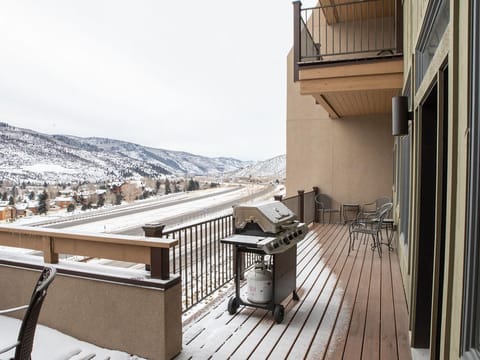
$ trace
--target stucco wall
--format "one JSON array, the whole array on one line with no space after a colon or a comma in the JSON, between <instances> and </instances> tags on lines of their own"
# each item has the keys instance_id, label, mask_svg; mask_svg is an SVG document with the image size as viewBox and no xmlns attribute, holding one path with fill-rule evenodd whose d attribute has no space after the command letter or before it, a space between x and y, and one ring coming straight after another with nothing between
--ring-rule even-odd
<instances>
[{"instance_id":1,"label":"stucco wall","mask_svg":"<svg viewBox=\"0 0 480 360\"><path fill-rule=\"evenodd\" d=\"M329 195L337 204L346 203L366 203L385 195L391 196L393 179L392 169L393 163L393 138L391 134L391 120L389 116L374 116L331 119L321 105L316 105L313 97L299 95L299 85L293 82L293 56L290 52L287 61L287 183L287 196L294 195L298 189L310 190L314 186L319 186L321 192Z\"/></svg>"}]
</instances>

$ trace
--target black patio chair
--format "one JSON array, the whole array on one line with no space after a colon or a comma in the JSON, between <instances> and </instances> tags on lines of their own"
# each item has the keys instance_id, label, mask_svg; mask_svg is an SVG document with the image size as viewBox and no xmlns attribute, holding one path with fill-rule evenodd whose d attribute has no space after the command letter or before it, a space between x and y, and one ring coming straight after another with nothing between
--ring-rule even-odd
<instances>
[{"instance_id":1,"label":"black patio chair","mask_svg":"<svg viewBox=\"0 0 480 360\"><path fill-rule=\"evenodd\" d=\"M36 327L40 311L44 300L47 294L47 290L56 275L56 269L51 267L45 267L42 272L36 284L29 304L22 306L0 311L0 315L20 310L27 309L20 328L16 342L0 350L0 354L4 353L16 347L14 358L11 360L30 360Z\"/></svg>"},{"instance_id":2,"label":"black patio chair","mask_svg":"<svg viewBox=\"0 0 480 360\"><path fill-rule=\"evenodd\" d=\"M331 199L328 195L324 194L318 194L315 198L315 200L319 214L319 220L323 223L325 223L325 214L328 214L328 221L330 224L331 220L332 213L335 214L335 213L340 214L340 208L336 209L331 206L332 201L331 200Z\"/></svg>"},{"instance_id":3,"label":"black patio chair","mask_svg":"<svg viewBox=\"0 0 480 360\"><path fill-rule=\"evenodd\" d=\"M367 214L362 217L357 217L357 219L350 224L349 229L349 249L348 254L353 249L353 245L356 235L361 234L368 236L369 234L372 238L371 250L376 250L381 258L382 253L381 244L382 246L381 237L381 232L383 224L383 221L390 212L393 206L393 203L386 203L379 208L374 214Z\"/></svg>"}]
</instances>

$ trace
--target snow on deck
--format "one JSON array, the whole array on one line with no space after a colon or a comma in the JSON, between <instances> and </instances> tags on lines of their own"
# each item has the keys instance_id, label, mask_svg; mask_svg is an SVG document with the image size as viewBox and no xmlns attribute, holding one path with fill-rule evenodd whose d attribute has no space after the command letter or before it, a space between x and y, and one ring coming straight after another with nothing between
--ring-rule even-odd
<instances>
[{"instance_id":1,"label":"snow on deck","mask_svg":"<svg viewBox=\"0 0 480 360\"><path fill-rule=\"evenodd\" d=\"M58 331L42 325L37 325L32 353L32 360L42 360L69 359L73 360L80 359L88 359L92 358L97 359L124 360L139 360L144 359L137 356L114 350L107 349L85 342L64 334ZM0 348L3 348L16 342L17 336L21 325L21 321L17 319L0 315ZM1 354L2 358L13 358L15 349L13 349L8 352Z\"/></svg>"},{"instance_id":2,"label":"snow on deck","mask_svg":"<svg viewBox=\"0 0 480 360\"><path fill-rule=\"evenodd\" d=\"M411 358L408 331L408 316L397 254L389 251L385 246L382 258L370 250L369 242L355 241L355 250L348 254L348 227L340 225L317 225L298 246L297 267L297 290L300 300L295 302L290 296L282 302L286 309L284 321L280 324L276 324L271 313L265 310L242 306L234 316L230 315L227 310L228 297L233 294L232 290L216 298L213 305L202 304L201 309L196 315L194 307L184 321L183 350L175 359L364 359L374 360L387 359L407 360Z\"/></svg>"}]
</instances>

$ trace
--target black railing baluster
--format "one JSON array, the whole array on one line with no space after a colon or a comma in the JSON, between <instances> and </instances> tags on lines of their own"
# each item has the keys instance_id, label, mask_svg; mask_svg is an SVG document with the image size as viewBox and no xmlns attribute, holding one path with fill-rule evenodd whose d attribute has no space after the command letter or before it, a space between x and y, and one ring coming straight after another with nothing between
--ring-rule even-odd
<instances>
[{"instance_id":1,"label":"black railing baluster","mask_svg":"<svg viewBox=\"0 0 480 360\"><path fill-rule=\"evenodd\" d=\"M198 302L199 298L199 292L198 294L199 286L199 281L198 276L199 278L198 265L198 238L196 229L196 225L194 234L195 240L195 280L196 286L195 290L196 298L196 302ZM193 231L194 227L192 227L191 229L191 233Z\"/></svg>"},{"instance_id":2,"label":"black railing baluster","mask_svg":"<svg viewBox=\"0 0 480 360\"><path fill-rule=\"evenodd\" d=\"M205 251L204 244L203 233L202 229L202 225L200 223L199 227L200 239L200 273L201 271L200 280L200 288L201 286L200 295L202 299L205 295L204 286L204 275L205 271L204 266L204 260L205 254L204 249Z\"/></svg>"},{"instance_id":3,"label":"black railing baluster","mask_svg":"<svg viewBox=\"0 0 480 360\"><path fill-rule=\"evenodd\" d=\"M213 271L212 267L213 265L213 255L212 248L214 244L212 244L212 224L213 223L209 222L209 229L208 227L209 233L209 245L210 249L209 260L209 266L210 272L209 270L210 280L210 291L214 290L213 289L212 287L213 281L213 277L212 279Z\"/></svg>"},{"instance_id":4,"label":"black railing baluster","mask_svg":"<svg viewBox=\"0 0 480 360\"><path fill-rule=\"evenodd\" d=\"M382 56L389 53L400 53L398 44L402 38L399 30L402 26L398 22L397 9L400 0L376 0L364 0L360 2L352 1L337 4L333 3L302 9L298 1L294 2L294 15L295 31L294 52L296 56L295 65L295 71L297 72L299 63L316 61L335 60L333 56L358 54L359 58Z\"/></svg>"}]
</instances>

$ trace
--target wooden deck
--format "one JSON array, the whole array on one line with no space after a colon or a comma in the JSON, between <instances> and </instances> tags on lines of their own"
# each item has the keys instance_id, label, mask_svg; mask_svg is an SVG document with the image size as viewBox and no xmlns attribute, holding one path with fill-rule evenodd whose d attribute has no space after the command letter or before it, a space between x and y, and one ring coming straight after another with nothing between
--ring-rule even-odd
<instances>
[{"instance_id":1,"label":"wooden deck","mask_svg":"<svg viewBox=\"0 0 480 360\"><path fill-rule=\"evenodd\" d=\"M184 325L183 348L177 359L343 359L410 359L407 307L396 252L390 252L384 246L382 258L370 250L370 246L357 241L354 251L348 255L348 227L340 225L317 225L299 245L297 261L297 284L300 301L296 302L289 298L284 301L286 312L284 321L280 324L275 324L271 312L242 306L234 317L227 313L228 296L224 297L195 320Z\"/></svg>"}]
</instances>

